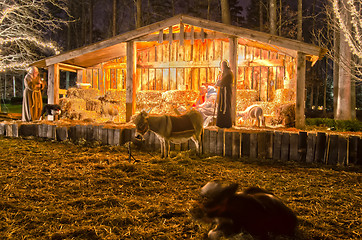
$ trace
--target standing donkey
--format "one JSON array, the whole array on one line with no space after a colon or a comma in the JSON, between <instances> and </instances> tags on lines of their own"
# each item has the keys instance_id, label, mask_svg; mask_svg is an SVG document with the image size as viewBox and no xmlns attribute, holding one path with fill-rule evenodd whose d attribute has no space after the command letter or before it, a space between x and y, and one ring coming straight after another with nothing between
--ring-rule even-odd
<instances>
[{"instance_id":1,"label":"standing donkey","mask_svg":"<svg viewBox=\"0 0 362 240\"><path fill-rule=\"evenodd\" d=\"M202 114L193 109L183 115L177 116L166 115L156 116L150 116L148 111L142 111L137 115L135 117L133 121L136 126L136 139L143 139L144 134L149 130L155 133L160 140L161 144L161 156L166 158L169 156L170 146L169 142L177 143L181 143L187 141L191 138L195 143L197 152L201 154L201 136L203 129L203 119Z\"/></svg>"}]
</instances>

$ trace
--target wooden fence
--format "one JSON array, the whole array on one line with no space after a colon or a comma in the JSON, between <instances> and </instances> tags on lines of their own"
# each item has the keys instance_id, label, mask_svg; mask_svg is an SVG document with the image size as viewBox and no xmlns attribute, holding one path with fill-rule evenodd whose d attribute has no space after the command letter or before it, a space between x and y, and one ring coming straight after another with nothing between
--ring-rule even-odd
<instances>
[{"instance_id":1,"label":"wooden fence","mask_svg":"<svg viewBox=\"0 0 362 240\"><path fill-rule=\"evenodd\" d=\"M212 128L208 128L204 130L202 138L202 149L204 154L209 155L216 155L237 158L248 157L252 159L270 159L286 161L293 161L311 163L319 163L331 165L362 165L362 138L358 136L345 136L333 134L328 134L323 132L311 133L304 132L262 131L227 130ZM0 123L0 134L9 137L34 137L50 139L60 141L68 140L75 141L83 139L87 141L97 141L109 145L122 145L130 141L134 141L135 128L112 128L100 125L79 125L67 127L54 125L38 124ZM145 140L144 147L150 150L160 150L160 142L155 134L149 132L145 136ZM197 149L191 140L182 144L171 144L171 150L180 150Z\"/></svg>"}]
</instances>

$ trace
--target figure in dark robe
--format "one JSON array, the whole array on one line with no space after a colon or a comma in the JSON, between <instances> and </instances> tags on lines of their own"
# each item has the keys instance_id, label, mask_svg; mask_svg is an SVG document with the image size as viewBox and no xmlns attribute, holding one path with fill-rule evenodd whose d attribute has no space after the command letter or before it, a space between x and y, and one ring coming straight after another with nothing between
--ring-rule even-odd
<instances>
[{"instance_id":1,"label":"figure in dark robe","mask_svg":"<svg viewBox=\"0 0 362 240\"><path fill-rule=\"evenodd\" d=\"M24 90L23 94L22 115L22 121L32 121L39 120L41 113L43 105L42 100L42 95L41 90L43 90L45 83L41 80L39 76L39 72L37 68L33 66L29 70L27 74L24 79Z\"/></svg>"},{"instance_id":2,"label":"figure in dark robe","mask_svg":"<svg viewBox=\"0 0 362 240\"><path fill-rule=\"evenodd\" d=\"M217 118L216 121L216 126L220 127L221 128L231 128L232 126L231 108L232 94L233 74L226 60L225 60L221 62L221 70L222 72L215 86L219 88L218 93Z\"/></svg>"}]
</instances>

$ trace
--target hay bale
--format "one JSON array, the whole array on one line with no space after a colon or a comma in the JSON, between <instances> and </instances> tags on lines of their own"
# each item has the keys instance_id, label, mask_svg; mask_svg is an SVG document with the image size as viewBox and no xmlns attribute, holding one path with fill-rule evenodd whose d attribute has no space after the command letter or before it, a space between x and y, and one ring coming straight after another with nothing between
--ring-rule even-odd
<instances>
[{"instance_id":1,"label":"hay bale","mask_svg":"<svg viewBox=\"0 0 362 240\"><path fill-rule=\"evenodd\" d=\"M252 102L254 102L258 101L259 97L258 96L258 91L256 90L251 90L245 89L247 90L237 90L236 103L237 111L241 111L245 110L248 106L252 105Z\"/></svg>"},{"instance_id":2,"label":"hay bale","mask_svg":"<svg viewBox=\"0 0 362 240\"><path fill-rule=\"evenodd\" d=\"M126 101L126 90L121 89L123 90L109 89L111 90L107 90L104 96L104 101L113 102L125 103Z\"/></svg>"},{"instance_id":3,"label":"hay bale","mask_svg":"<svg viewBox=\"0 0 362 240\"><path fill-rule=\"evenodd\" d=\"M199 94L199 92L194 90L171 90L167 91L162 94L162 98L166 103L170 104L179 103L177 104L189 105L193 104L197 98Z\"/></svg>"},{"instance_id":4,"label":"hay bale","mask_svg":"<svg viewBox=\"0 0 362 240\"><path fill-rule=\"evenodd\" d=\"M86 102L84 99L74 98L61 98L59 101L59 103L65 113L70 112L78 112L86 110Z\"/></svg>"},{"instance_id":5,"label":"hay bale","mask_svg":"<svg viewBox=\"0 0 362 240\"><path fill-rule=\"evenodd\" d=\"M287 102L289 103L284 103L276 105L275 108L274 113L275 111L275 116L272 120L272 124L274 125L281 124L288 127L294 127L295 125L295 103L293 102Z\"/></svg>"},{"instance_id":6,"label":"hay bale","mask_svg":"<svg viewBox=\"0 0 362 240\"><path fill-rule=\"evenodd\" d=\"M98 89L91 88L87 89L71 88L70 87L67 91L67 97L70 98L88 99L96 99L99 97L99 93L100 94Z\"/></svg>"},{"instance_id":7,"label":"hay bale","mask_svg":"<svg viewBox=\"0 0 362 240\"><path fill-rule=\"evenodd\" d=\"M295 92L293 90L289 89L277 89L275 92L275 94L274 101L280 103L292 101L295 101Z\"/></svg>"},{"instance_id":8,"label":"hay bale","mask_svg":"<svg viewBox=\"0 0 362 240\"><path fill-rule=\"evenodd\" d=\"M162 104L163 102L162 95L162 91L150 90L143 90L145 91L141 91L137 92L136 97L136 111L141 111L141 110L150 108L154 108Z\"/></svg>"},{"instance_id":9,"label":"hay bale","mask_svg":"<svg viewBox=\"0 0 362 240\"><path fill-rule=\"evenodd\" d=\"M102 102L99 100L91 99L87 99L86 102L86 110L89 111L95 111L100 113L101 112Z\"/></svg>"}]
</instances>

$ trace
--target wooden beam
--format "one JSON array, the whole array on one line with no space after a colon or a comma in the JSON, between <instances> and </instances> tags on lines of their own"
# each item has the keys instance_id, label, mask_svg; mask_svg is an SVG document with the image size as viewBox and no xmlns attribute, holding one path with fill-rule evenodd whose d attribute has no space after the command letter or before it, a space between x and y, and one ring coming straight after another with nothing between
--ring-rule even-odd
<instances>
[{"instance_id":1,"label":"wooden beam","mask_svg":"<svg viewBox=\"0 0 362 240\"><path fill-rule=\"evenodd\" d=\"M182 23L180 23L180 30L179 37L180 45L183 46L184 44L184 24Z\"/></svg>"},{"instance_id":2,"label":"wooden beam","mask_svg":"<svg viewBox=\"0 0 362 240\"><path fill-rule=\"evenodd\" d=\"M232 121L235 126L236 120L236 90L238 73L238 68L237 70L238 65L237 61L238 57L238 43L237 38L230 38L229 41L229 58L230 67L233 73L234 77L233 89L232 100Z\"/></svg>"},{"instance_id":3,"label":"wooden beam","mask_svg":"<svg viewBox=\"0 0 362 240\"><path fill-rule=\"evenodd\" d=\"M264 43L302 52L306 54L311 55L322 57L324 50L317 46L299 41L265 33L257 31L225 24L202 19L189 16L182 16L182 21L183 23L223 33L226 33L230 35L246 38L252 40L258 41Z\"/></svg>"},{"instance_id":4,"label":"wooden beam","mask_svg":"<svg viewBox=\"0 0 362 240\"><path fill-rule=\"evenodd\" d=\"M77 72L77 70L85 70L85 68L73 65L63 63L59 63L59 69L62 70L72 72Z\"/></svg>"},{"instance_id":5,"label":"wooden beam","mask_svg":"<svg viewBox=\"0 0 362 240\"><path fill-rule=\"evenodd\" d=\"M163 30L162 28L159 32L158 37L158 43L161 43L162 45L163 41Z\"/></svg>"},{"instance_id":6,"label":"wooden beam","mask_svg":"<svg viewBox=\"0 0 362 240\"><path fill-rule=\"evenodd\" d=\"M166 35L167 40L168 38L169 44L172 44L173 40L173 29L171 25L169 28L169 32L168 36Z\"/></svg>"},{"instance_id":7,"label":"wooden beam","mask_svg":"<svg viewBox=\"0 0 362 240\"><path fill-rule=\"evenodd\" d=\"M59 104L59 66L58 64L54 64L48 67L48 93L47 91L48 99L48 104ZM52 119L53 117L52 116L48 116L48 120L54 120Z\"/></svg>"},{"instance_id":8,"label":"wooden beam","mask_svg":"<svg viewBox=\"0 0 362 240\"><path fill-rule=\"evenodd\" d=\"M297 70L296 97L296 114L295 112L296 128L304 129L305 125L305 84L306 62L306 56L303 52L298 52L297 57Z\"/></svg>"},{"instance_id":9,"label":"wooden beam","mask_svg":"<svg viewBox=\"0 0 362 240\"><path fill-rule=\"evenodd\" d=\"M135 112L136 102L135 104L136 88L136 45L134 41L131 41L127 42L127 66L126 87L126 121L129 122L131 118L131 117Z\"/></svg>"},{"instance_id":10,"label":"wooden beam","mask_svg":"<svg viewBox=\"0 0 362 240\"><path fill-rule=\"evenodd\" d=\"M206 33L205 31L204 35L204 39L227 39L231 36L226 34L213 32ZM193 35L191 31L189 32L184 32L184 40L191 40L192 43L192 39L196 40L197 39L202 39L202 37L201 32L194 32ZM159 38L160 37L156 34L152 34L154 35L149 35L140 37L134 40L136 41L149 42L153 42L151 41L157 42ZM180 39L180 33L173 33L171 34L164 34L164 39Z\"/></svg>"},{"instance_id":11,"label":"wooden beam","mask_svg":"<svg viewBox=\"0 0 362 240\"><path fill-rule=\"evenodd\" d=\"M195 36L194 32L195 34L194 29L194 25L193 27L192 25L190 34L191 36L191 45L194 45Z\"/></svg>"}]
</instances>

